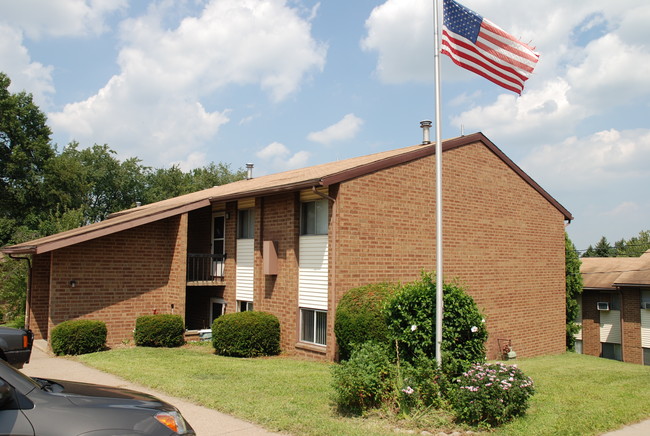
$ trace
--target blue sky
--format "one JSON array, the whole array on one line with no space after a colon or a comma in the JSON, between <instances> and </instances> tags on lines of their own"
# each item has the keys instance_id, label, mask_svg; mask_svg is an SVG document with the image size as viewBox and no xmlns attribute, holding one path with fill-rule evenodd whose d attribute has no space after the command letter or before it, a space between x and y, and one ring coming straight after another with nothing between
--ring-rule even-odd
<instances>
[{"instance_id":1,"label":"blue sky","mask_svg":"<svg viewBox=\"0 0 650 436\"><path fill-rule=\"evenodd\" d=\"M186 169L223 161L238 169L253 161L256 176L420 143L419 120L434 118L432 0L166 0L156 1L96 0L0 0L0 69L12 78L12 91L27 90L46 114L59 150L75 139L83 147L107 143L123 159L134 155L153 168L177 164ZM588 0L523 2L516 0L466 0L462 3L537 48L541 58L521 97L453 65L445 56L442 63L443 139L480 130L572 213L575 219L567 229L577 248L584 249L604 235L612 242L650 228L650 12L650 5L644 0Z\"/></svg>"}]
</instances>

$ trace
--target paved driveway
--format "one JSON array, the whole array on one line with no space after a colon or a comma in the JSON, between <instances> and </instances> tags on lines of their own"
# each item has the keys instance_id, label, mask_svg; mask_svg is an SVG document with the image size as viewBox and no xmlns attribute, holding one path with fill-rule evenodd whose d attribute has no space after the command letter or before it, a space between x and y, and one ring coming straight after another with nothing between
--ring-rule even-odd
<instances>
[{"instance_id":1,"label":"paved driveway","mask_svg":"<svg viewBox=\"0 0 650 436\"><path fill-rule=\"evenodd\" d=\"M152 394L176 406L191 425L199 436L240 435L260 436L277 435L251 423L237 419L228 415L200 406L130 382L113 375L94 369L69 359L50 356L38 347L34 347L30 363L24 366L22 372L30 376L36 376L46 378L87 382L131 389Z\"/></svg>"}]
</instances>

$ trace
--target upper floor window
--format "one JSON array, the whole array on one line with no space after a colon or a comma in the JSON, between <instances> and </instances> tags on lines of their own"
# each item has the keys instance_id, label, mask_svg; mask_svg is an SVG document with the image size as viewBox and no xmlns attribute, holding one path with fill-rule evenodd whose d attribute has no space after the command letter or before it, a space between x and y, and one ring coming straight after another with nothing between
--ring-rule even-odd
<instances>
[{"instance_id":1,"label":"upper floor window","mask_svg":"<svg viewBox=\"0 0 650 436\"><path fill-rule=\"evenodd\" d=\"M254 239L254 223L255 225L254 209L242 209L238 211L238 239Z\"/></svg>"},{"instance_id":2,"label":"upper floor window","mask_svg":"<svg viewBox=\"0 0 650 436\"><path fill-rule=\"evenodd\" d=\"M310 202L305 202L301 204L301 235L326 235L328 232L328 201L324 199Z\"/></svg>"}]
</instances>

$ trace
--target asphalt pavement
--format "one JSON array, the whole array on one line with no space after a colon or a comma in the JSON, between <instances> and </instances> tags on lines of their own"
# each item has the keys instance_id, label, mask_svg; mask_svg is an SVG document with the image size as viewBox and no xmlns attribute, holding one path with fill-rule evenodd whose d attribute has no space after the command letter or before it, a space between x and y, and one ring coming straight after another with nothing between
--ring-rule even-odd
<instances>
[{"instance_id":1,"label":"asphalt pavement","mask_svg":"<svg viewBox=\"0 0 650 436\"><path fill-rule=\"evenodd\" d=\"M151 394L177 407L192 426L196 432L197 436L219 436L223 435L236 436L240 435L253 436L262 436L281 435L266 430L256 425L190 402L125 380L121 378L90 367L70 359L52 356L48 351L46 341L36 341L29 364L25 365L22 371L29 376L85 382L130 389ZM601 436L650 436L650 419L638 423L626 426L618 430L606 433Z\"/></svg>"},{"instance_id":2,"label":"asphalt pavement","mask_svg":"<svg viewBox=\"0 0 650 436\"><path fill-rule=\"evenodd\" d=\"M177 407L196 432L197 436L218 436L222 435L237 436L241 435L252 436L267 436L280 434L270 432L252 423L244 421L208 408L194 404L186 400L174 397L125 380L121 378L87 366L70 359L53 356L43 349L47 346L37 343L32 352L30 363L25 365L21 371L30 376L37 376L43 378L78 381L130 389L151 394Z\"/></svg>"}]
</instances>

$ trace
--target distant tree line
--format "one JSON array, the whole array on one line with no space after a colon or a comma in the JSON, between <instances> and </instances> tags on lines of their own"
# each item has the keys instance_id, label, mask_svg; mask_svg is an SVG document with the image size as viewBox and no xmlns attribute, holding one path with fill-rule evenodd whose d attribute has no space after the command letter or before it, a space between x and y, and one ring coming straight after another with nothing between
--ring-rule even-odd
<instances>
[{"instance_id":1,"label":"distant tree line","mask_svg":"<svg viewBox=\"0 0 650 436\"><path fill-rule=\"evenodd\" d=\"M141 160L135 157L120 161L113 150L106 144L83 148L76 142L72 142L59 151L51 139L52 132L46 123L46 116L33 101L32 95L25 92L12 93L8 89L11 83L7 75L0 71L0 247L23 242L103 220L111 213L133 207L138 203L146 204L242 179L246 173L243 169L231 170L229 164L215 163L186 172L175 166L168 168L153 168L142 165ZM25 279L26 269L23 263L0 258L0 319L18 317L24 309Z\"/></svg>"},{"instance_id":2,"label":"distant tree line","mask_svg":"<svg viewBox=\"0 0 650 436\"><path fill-rule=\"evenodd\" d=\"M582 257L638 257L650 249L650 230L643 230L636 236L634 236L627 240L623 239L611 245L604 235L595 246L589 246L582 255Z\"/></svg>"}]
</instances>

